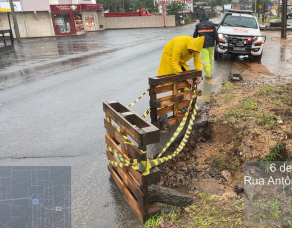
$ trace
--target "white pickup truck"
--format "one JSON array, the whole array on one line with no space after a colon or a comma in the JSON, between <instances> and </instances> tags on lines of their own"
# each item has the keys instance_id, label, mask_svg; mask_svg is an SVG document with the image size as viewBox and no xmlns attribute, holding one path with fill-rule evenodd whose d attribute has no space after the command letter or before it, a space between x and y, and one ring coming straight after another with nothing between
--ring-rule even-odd
<instances>
[{"instance_id":1,"label":"white pickup truck","mask_svg":"<svg viewBox=\"0 0 292 228\"><path fill-rule=\"evenodd\" d=\"M214 55L214 59L216 60L220 59L223 54L240 55L248 55L250 61L251 60L260 61L262 57L263 51L263 45L266 39L266 36L262 36L257 19L251 11L233 10L229 10L223 17L221 23L217 24L218 28L219 44L219 48L215 50Z\"/></svg>"}]
</instances>

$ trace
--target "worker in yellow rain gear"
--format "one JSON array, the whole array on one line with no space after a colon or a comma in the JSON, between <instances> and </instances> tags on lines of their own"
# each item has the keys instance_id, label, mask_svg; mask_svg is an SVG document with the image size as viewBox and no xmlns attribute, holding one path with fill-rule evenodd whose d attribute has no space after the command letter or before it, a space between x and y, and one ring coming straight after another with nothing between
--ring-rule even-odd
<instances>
[{"instance_id":1,"label":"worker in yellow rain gear","mask_svg":"<svg viewBox=\"0 0 292 228\"><path fill-rule=\"evenodd\" d=\"M214 47L216 43L216 48L220 47L219 46L219 40L217 31L215 25L210 21L206 12L203 12L200 17L200 23L196 24L195 29L195 31L193 35L194 38L204 36L205 38L204 44L203 48L201 52L202 56L205 75L206 78L211 78Z\"/></svg>"},{"instance_id":2,"label":"worker in yellow rain gear","mask_svg":"<svg viewBox=\"0 0 292 228\"><path fill-rule=\"evenodd\" d=\"M202 36L198 38L194 38L190 36L183 35L181 36L177 36L172 39L168 42L164 48L161 59L160 64L158 71L157 76L160 76L168 74L178 73L184 71L188 71L191 69L187 63L192 57L194 61L194 65L197 70L202 70L202 63L200 57L200 53L202 49L204 42L204 37ZM201 82L202 78L198 77L196 82L197 84ZM188 79L188 84L193 84L193 79Z\"/></svg>"}]
</instances>

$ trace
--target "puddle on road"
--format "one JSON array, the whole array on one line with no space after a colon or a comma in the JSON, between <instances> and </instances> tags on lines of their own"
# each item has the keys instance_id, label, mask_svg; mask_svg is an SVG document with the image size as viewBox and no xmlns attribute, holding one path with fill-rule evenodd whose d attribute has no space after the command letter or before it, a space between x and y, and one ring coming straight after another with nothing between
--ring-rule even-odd
<instances>
[{"instance_id":1,"label":"puddle on road","mask_svg":"<svg viewBox=\"0 0 292 228\"><path fill-rule=\"evenodd\" d=\"M266 68L270 70L270 72L278 76L282 79L290 81L292 80L292 45L291 41L292 37L292 31L288 31L287 34L287 39L281 39L280 36L280 31L266 31L262 33L267 36L267 40L264 45L264 52L263 57L261 63L262 65L266 66Z\"/></svg>"}]
</instances>

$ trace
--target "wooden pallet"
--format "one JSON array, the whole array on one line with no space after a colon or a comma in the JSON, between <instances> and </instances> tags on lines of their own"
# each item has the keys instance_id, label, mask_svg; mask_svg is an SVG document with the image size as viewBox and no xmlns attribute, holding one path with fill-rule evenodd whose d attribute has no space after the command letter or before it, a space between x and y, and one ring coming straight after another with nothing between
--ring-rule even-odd
<instances>
[{"instance_id":1,"label":"wooden pallet","mask_svg":"<svg viewBox=\"0 0 292 228\"><path fill-rule=\"evenodd\" d=\"M173 74L156 77L149 78L150 92L149 91L150 99L150 111L151 123L160 128L160 124L157 123L157 118L161 115L167 113L170 126L180 123L185 113L178 111L189 106L193 91L189 90L179 93L179 90L186 87L190 87L186 80L187 79L192 79L195 81L197 77L202 77L202 71L192 70L191 71L183 72L177 74ZM196 97L201 96L201 91L196 89ZM193 105L195 104L196 98L194 99Z\"/></svg>"},{"instance_id":2,"label":"wooden pallet","mask_svg":"<svg viewBox=\"0 0 292 228\"><path fill-rule=\"evenodd\" d=\"M104 120L104 125L107 131L105 138L106 144L108 145L128 160L132 158L146 161L147 159L146 153L142 153L140 150L146 151L146 146L160 141L160 134L159 129L144 119L133 112L127 107L116 101L112 101L110 102L104 102L103 107L106 117ZM160 174L157 170L153 168L148 176L143 176L141 172L135 170L130 167L124 167L122 168L113 166L109 163L108 169L115 182L129 204L136 213L141 221L144 222L153 215L160 213L160 210L156 203L149 204L148 199L148 192L147 188L149 184L154 184L160 181ZM114 156L110 151L107 151L107 155L108 159L116 162L120 162L119 158ZM124 136L128 137L135 144L133 145L125 143L126 140ZM109 119L111 123L107 121Z\"/></svg>"}]
</instances>

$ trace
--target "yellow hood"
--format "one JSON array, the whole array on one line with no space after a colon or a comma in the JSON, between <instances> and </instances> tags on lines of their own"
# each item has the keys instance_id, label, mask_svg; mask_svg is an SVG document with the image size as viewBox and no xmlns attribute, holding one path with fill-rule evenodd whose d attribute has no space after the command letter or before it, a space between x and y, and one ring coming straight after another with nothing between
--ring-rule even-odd
<instances>
[{"instance_id":1,"label":"yellow hood","mask_svg":"<svg viewBox=\"0 0 292 228\"><path fill-rule=\"evenodd\" d=\"M201 52L201 50L202 50L205 38L206 37L202 36L200 37L191 39L187 44L187 49L193 50L196 51Z\"/></svg>"}]
</instances>

